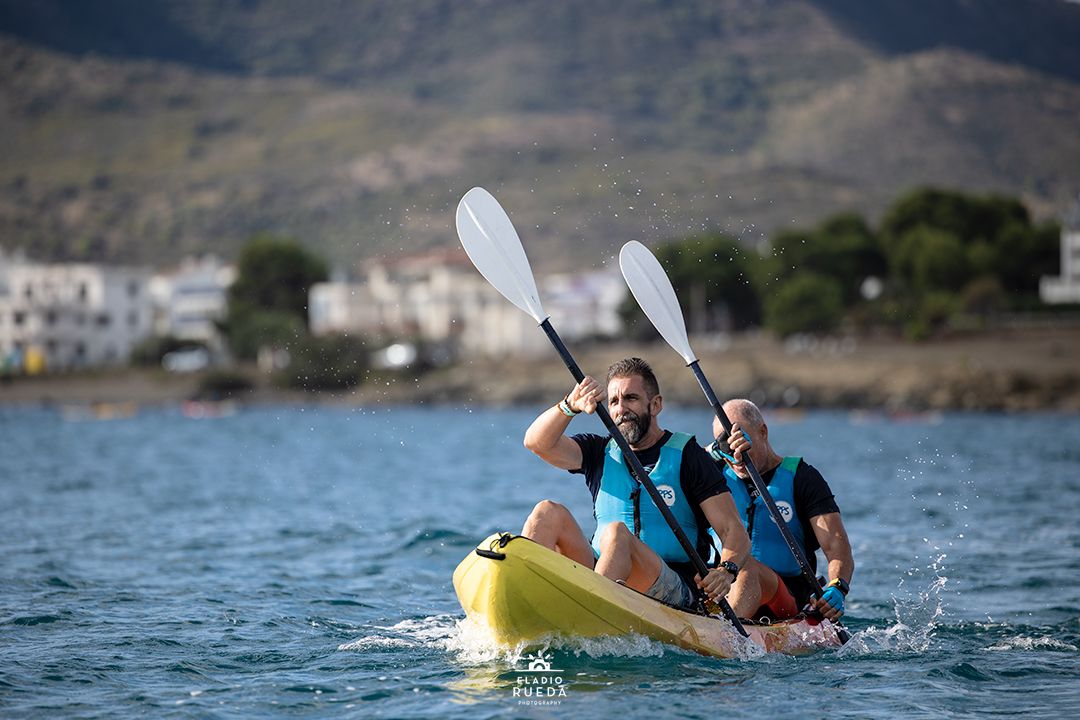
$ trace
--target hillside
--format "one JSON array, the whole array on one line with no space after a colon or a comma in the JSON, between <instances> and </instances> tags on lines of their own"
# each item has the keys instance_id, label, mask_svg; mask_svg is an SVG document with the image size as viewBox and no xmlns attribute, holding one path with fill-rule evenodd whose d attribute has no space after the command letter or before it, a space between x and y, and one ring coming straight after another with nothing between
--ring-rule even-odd
<instances>
[{"instance_id":1,"label":"hillside","mask_svg":"<svg viewBox=\"0 0 1080 720\"><path fill-rule=\"evenodd\" d=\"M781 227L811 223L833 210L854 209L873 215L911 184L927 183L1020 195L1040 218L1062 213L1080 188L1080 49L1080 7L1055 0L982 4L953 0L923 4L921 14L903 13L910 3L801 0L738 2L469 2L305 4L262 1L38 2L0 2L0 246L26 248L33 256L163 264L187 252L214 250L229 257L252 232L267 230L295 235L337 263L453 242L452 209L463 191L479 183L496 192L516 221L537 266L566 269L576 261L595 266L630 238L648 241L719 228L753 241Z\"/></svg>"}]
</instances>

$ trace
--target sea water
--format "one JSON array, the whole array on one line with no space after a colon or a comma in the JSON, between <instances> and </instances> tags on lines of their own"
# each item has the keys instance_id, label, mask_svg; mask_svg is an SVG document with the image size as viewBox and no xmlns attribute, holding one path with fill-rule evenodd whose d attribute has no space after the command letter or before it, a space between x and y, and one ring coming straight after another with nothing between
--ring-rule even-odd
<instances>
[{"instance_id":1,"label":"sea water","mask_svg":"<svg viewBox=\"0 0 1080 720\"><path fill-rule=\"evenodd\" d=\"M797 658L753 655L731 661L702 657L639 637L592 640L556 639L541 648L502 648L465 620L451 585L452 570L480 539L497 530L516 531L535 502L549 497L569 505L589 530L589 496L581 477L550 468L522 448L521 437L539 408L506 409L371 407L361 408L260 408L197 421L165 408L110 421L68 421L53 409L0 409L0 717L355 717L359 718L634 717L1060 717L1080 715L1080 416L927 414L902 418L837 412L769 415L772 440L781 453L803 455L824 474L837 496L858 562L845 619L854 637L846 647ZM665 428L708 433L708 409L668 408L661 416ZM574 431L601 431L595 418L580 417ZM546 672L528 674L537 659Z\"/></svg>"}]
</instances>

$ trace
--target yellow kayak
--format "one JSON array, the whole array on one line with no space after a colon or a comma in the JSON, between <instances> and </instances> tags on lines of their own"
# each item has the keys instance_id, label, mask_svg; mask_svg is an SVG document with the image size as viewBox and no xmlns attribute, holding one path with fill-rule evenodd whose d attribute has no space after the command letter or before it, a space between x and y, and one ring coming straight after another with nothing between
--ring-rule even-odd
<instances>
[{"instance_id":1,"label":"yellow kayak","mask_svg":"<svg viewBox=\"0 0 1080 720\"><path fill-rule=\"evenodd\" d=\"M458 565L452 578L459 600L468 617L488 627L496 640L509 646L557 635L585 637L616 636L634 633L710 656L737 657L743 641L727 620L680 611L612 581L579 564L528 539L500 532L487 538ZM827 621L803 617L767 625L746 624L751 640L769 652L797 654L840 644L834 626Z\"/></svg>"}]
</instances>

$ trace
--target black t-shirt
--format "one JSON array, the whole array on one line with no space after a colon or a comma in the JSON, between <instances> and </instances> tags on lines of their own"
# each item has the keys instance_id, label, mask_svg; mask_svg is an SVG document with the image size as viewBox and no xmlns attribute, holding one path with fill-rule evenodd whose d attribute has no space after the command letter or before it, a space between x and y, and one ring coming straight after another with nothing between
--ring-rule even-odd
<instances>
[{"instance_id":1,"label":"black t-shirt","mask_svg":"<svg viewBox=\"0 0 1080 720\"><path fill-rule=\"evenodd\" d=\"M793 478L794 511L800 522L802 529L807 559L812 570L816 573L817 567L816 552L820 546L810 520L819 515L840 512L830 487L818 470L801 459ZM769 485L777 468L761 474L764 485ZM749 477L743 480L749 492L753 492L753 483ZM722 461L713 461L721 471L728 466ZM797 601L801 593L795 593ZM793 584L788 582L789 588ZM801 575L796 577L801 580Z\"/></svg>"},{"instance_id":2,"label":"black t-shirt","mask_svg":"<svg viewBox=\"0 0 1080 720\"><path fill-rule=\"evenodd\" d=\"M700 556L707 558L709 553L708 521L700 507L700 503L709 498L730 491L722 472L718 470L711 457L692 438L683 449L680 473L680 483L696 517L699 533L695 543ZM569 472L585 475L585 480L593 498L594 507L600 488L606 448L611 436L587 433L571 436L582 450L582 467ZM665 431L660 440L652 446L634 453L647 472L651 472L659 459L661 448L671 438L671 431ZM692 579L695 572L689 563L670 563L673 568L686 578ZM646 493L640 502L652 502Z\"/></svg>"}]
</instances>

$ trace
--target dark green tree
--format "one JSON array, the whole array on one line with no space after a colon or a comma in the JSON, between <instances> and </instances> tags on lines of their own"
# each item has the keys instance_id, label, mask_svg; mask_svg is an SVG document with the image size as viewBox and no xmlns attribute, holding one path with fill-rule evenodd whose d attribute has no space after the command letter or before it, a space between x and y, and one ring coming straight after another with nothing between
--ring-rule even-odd
<instances>
[{"instance_id":1,"label":"dark green tree","mask_svg":"<svg viewBox=\"0 0 1080 720\"><path fill-rule=\"evenodd\" d=\"M252 359L262 345L284 345L304 335L306 330L308 293L311 286L326 279L328 274L326 263L294 240L265 234L253 237L241 251L237 264L237 277L228 294L229 308L224 328L234 353L241 358Z\"/></svg>"},{"instance_id":2,"label":"dark green tree","mask_svg":"<svg viewBox=\"0 0 1080 720\"><path fill-rule=\"evenodd\" d=\"M1008 304L1014 307L1034 303L1040 276L1055 273L1058 248L1058 227L1053 224L1033 226L1029 212L1019 199L995 195L978 196L934 188L919 188L903 196L884 215L880 233L893 278L915 294L936 290L958 293L971 281L993 279L998 283ZM990 287L990 282L981 282L982 287Z\"/></svg>"},{"instance_id":3,"label":"dark green tree","mask_svg":"<svg viewBox=\"0 0 1080 720\"><path fill-rule=\"evenodd\" d=\"M907 288L917 295L936 290L957 290L969 281L972 275L967 253L960 239L950 232L925 226L917 226L902 235L893 252L893 270L905 283Z\"/></svg>"},{"instance_id":4,"label":"dark green tree","mask_svg":"<svg viewBox=\"0 0 1080 720\"><path fill-rule=\"evenodd\" d=\"M863 281L869 276L882 277L887 273L888 264L875 235L862 217L853 213L841 213L828 218L811 232L799 231L780 232L772 241L772 252L754 265L754 278L760 295L764 297L775 291L782 283L803 272L810 272L837 280L845 306L854 305L859 299L859 292Z\"/></svg>"},{"instance_id":5,"label":"dark green tree","mask_svg":"<svg viewBox=\"0 0 1080 720\"><path fill-rule=\"evenodd\" d=\"M832 331L839 325L844 313L843 295L838 280L807 271L798 273L764 299L765 325L783 337L802 332L821 333Z\"/></svg>"}]
</instances>

